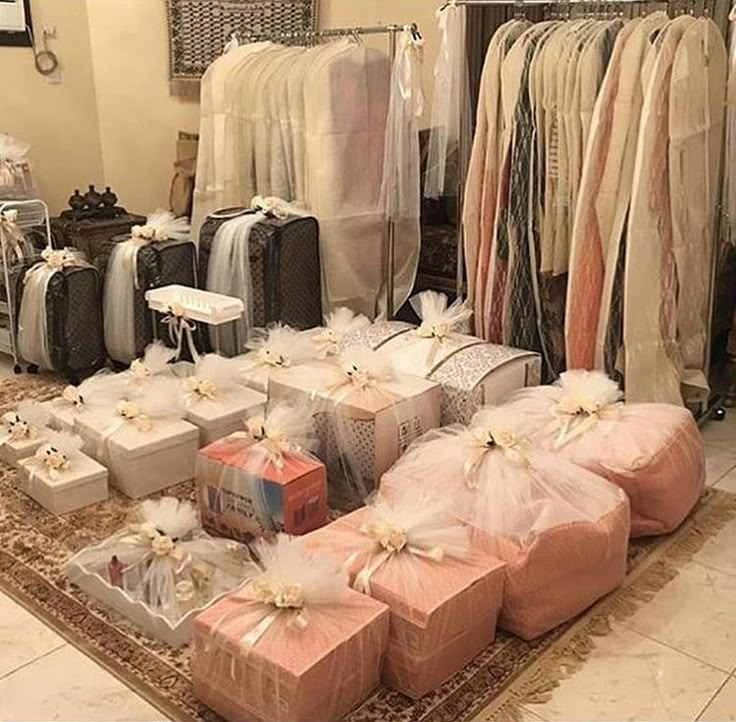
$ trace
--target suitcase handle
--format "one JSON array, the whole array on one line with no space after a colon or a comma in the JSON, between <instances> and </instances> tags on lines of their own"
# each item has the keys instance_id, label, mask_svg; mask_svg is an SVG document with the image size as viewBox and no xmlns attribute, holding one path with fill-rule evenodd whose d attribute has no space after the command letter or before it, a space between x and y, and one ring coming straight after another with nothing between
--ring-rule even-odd
<instances>
[{"instance_id":1,"label":"suitcase handle","mask_svg":"<svg viewBox=\"0 0 736 722\"><path fill-rule=\"evenodd\" d=\"M241 209L224 209L210 213L207 217L217 220L224 220L231 219L242 216L255 213L255 209L246 208Z\"/></svg>"}]
</instances>

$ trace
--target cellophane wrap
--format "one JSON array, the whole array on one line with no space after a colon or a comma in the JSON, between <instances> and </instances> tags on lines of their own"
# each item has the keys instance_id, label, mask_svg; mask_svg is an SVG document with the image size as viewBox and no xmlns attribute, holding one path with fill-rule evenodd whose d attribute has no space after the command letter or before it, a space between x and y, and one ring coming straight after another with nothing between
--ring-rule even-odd
<instances>
[{"instance_id":1,"label":"cellophane wrap","mask_svg":"<svg viewBox=\"0 0 736 722\"><path fill-rule=\"evenodd\" d=\"M137 259L139 250L150 243L171 240L188 240L190 236L190 227L186 218L176 218L169 212L160 209L148 215L145 226L134 226L129 240L116 244L110 258L105 281L104 298L105 342L111 358L116 361L129 363L136 358L135 310L135 294L138 284Z\"/></svg>"},{"instance_id":2,"label":"cellophane wrap","mask_svg":"<svg viewBox=\"0 0 736 722\"><path fill-rule=\"evenodd\" d=\"M68 431L73 429L75 418L79 415L98 412L112 406L121 398L124 391L124 377L105 369L89 377L77 385L70 384L64 388L60 396L51 401L51 415L56 425L62 427Z\"/></svg>"},{"instance_id":3,"label":"cellophane wrap","mask_svg":"<svg viewBox=\"0 0 736 722\"><path fill-rule=\"evenodd\" d=\"M203 408L215 408L243 388L240 371L240 365L236 359L226 358L213 353L202 356L193 364L178 364L177 375L181 380L181 387L185 406L192 409Z\"/></svg>"},{"instance_id":4,"label":"cellophane wrap","mask_svg":"<svg viewBox=\"0 0 736 722\"><path fill-rule=\"evenodd\" d=\"M688 410L675 405L642 403L625 404L619 386L600 371L575 371L564 372L556 384L521 390L509 398L513 411L526 417L527 434L545 447L620 486L630 498L632 519L632 537L670 532L682 522L699 498L705 482L705 461L703 441L692 415Z\"/></svg>"},{"instance_id":5,"label":"cellophane wrap","mask_svg":"<svg viewBox=\"0 0 736 722\"><path fill-rule=\"evenodd\" d=\"M417 698L446 681L493 640L503 597L504 563L471 549L469 531L452 513L452 500L446 496L428 495L414 488L389 498L378 497L366 506L336 520L329 525L306 536L305 540L310 549L331 554L346 563L353 588L388 604L391 610L391 624L384 679L405 694Z\"/></svg>"},{"instance_id":6,"label":"cellophane wrap","mask_svg":"<svg viewBox=\"0 0 736 722\"><path fill-rule=\"evenodd\" d=\"M473 546L507 562L506 589L500 626L525 638L533 638L578 613L620 584L624 577L630 524L628 499L620 489L600 477L551 452L536 447L525 437L526 415L503 407L494 407L479 412L468 428L457 426L431 432L417 442L383 478L380 492L389 496L413 488L451 497L457 517L471 526Z\"/></svg>"},{"instance_id":7,"label":"cellophane wrap","mask_svg":"<svg viewBox=\"0 0 736 722\"><path fill-rule=\"evenodd\" d=\"M356 346L342 352L335 363L318 362L276 374L271 380L270 391L271 399L312 406L319 443L316 454L327 465L330 500L330 506L348 511L361 505L376 488L381 476L422 433L439 425L440 386L420 378L396 373L387 354Z\"/></svg>"},{"instance_id":8,"label":"cellophane wrap","mask_svg":"<svg viewBox=\"0 0 736 722\"><path fill-rule=\"evenodd\" d=\"M269 329L258 329L248 343L249 352L236 358L241 367L241 373L244 384L263 393L267 393L271 375L280 369L289 368L303 364L317 358L318 350L309 334L279 324Z\"/></svg>"},{"instance_id":9,"label":"cellophane wrap","mask_svg":"<svg viewBox=\"0 0 736 722\"><path fill-rule=\"evenodd\" d=\"M362 314L358 314L346 307L339 307L327 315L324 320L324 326L313 330L313 339L320 359L336 358L348 340L363 332L371 326L370 320Z\"/></svg>"},{"instance_id":10,"label":"cellophane wrap","mask_svg":"<svg viewBox=\"0 0 736 722\"><path fill-rule=\"evenodd\" d=\"M198 617L195 623L192 670L195 694L218 713L231 720L256 719L282 722L302 720L338 720L363 700L378 683L382 658L387 642L389 622L388 608L370 597L352 591L347 584L347 575L333 557L308 553L301 538L290 538L282 535L272 544L262 544L256 549L262 569L233 593Z\"/></svg>"},{"instance_id":11,"label":"cellophane wrap","mask_svg":"<svg viewBox=\"0 0 736 722\"><path fill-rule=\"evenodd\" d=\"M237 587L251 571L252 563L247 548L232 541L210 537L200 528L198 511L193 504L170 497L142 502L134 516L135 520L101 543L85 548L71 559L65 569L67 578L73 583L88 575L98 575L112 588L121 589L131 601L143 604L150 614L163 617L172 627L193 610L204 608L219 596Z\"/></svg>"},{"instance_id":12,"label":"cellophane wrap","mask_svg":"<svg viewBox=\"0 0 736 722\"><path fill-rule=\"evenodd\" d=\"M244 540L254 537L271 536L284 530L293 535L320 527L327 519L327 488L325 467L312 453L316 445L312 415L308 408L276 403L265 416L250 417L245 423L243 431L226 436L201 450L197 456L196 480L199 503L205 527L221 535Z\"/></svg>"}]
</instances>

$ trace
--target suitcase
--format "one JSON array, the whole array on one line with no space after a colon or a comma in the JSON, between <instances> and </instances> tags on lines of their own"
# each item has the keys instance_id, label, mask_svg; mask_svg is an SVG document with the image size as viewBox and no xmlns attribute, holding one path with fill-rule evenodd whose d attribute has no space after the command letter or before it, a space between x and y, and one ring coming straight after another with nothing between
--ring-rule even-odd
<instances>
[{"instance_id":1,"label":"suitcase","mask_svg":"<svg viewBox=\"0 0 736 722\"><path fill-rule=\"evenodd\" d=\"M152 315L145 299L145 292L150 289L175 284L193 287L197 287L196 247L191 241L164 241L151 243L140 248L138 252L137 261L138 286L135 293L134 307L136 356L141 356L148 345L156 338L170 344L168 328L161 317L157 317L155 330ZM121 239L111 239L101 251L96 260L97 267L105 274L112 250ZM205 348L200 339L203 335L201 329L195 330L195 341L198 348ZM118 362L122 359L112 359Z\"/></svg>"},{"instance_id":2,"label":"suitcase","mask_svg":"<svg viewBox=\"0 0 736 722\"><path fill-rule=\"evenodd\" d=\"M46 287L45 307L48 353L52 369L63 375L72 383L77 383L83 378L99 369L105 364L107 356L104 341L102 305L102 280L99 271L91 265L63 267L51 276Z\"/></svg>"},{"instance_id":3,"label":"suitcase","mask_svg":"<svg viewBox=\"0 0 736 722\"><path fill-rule=\"evenodd\" d=\"M321 280L319 245L319 225L316 218L309 216L292 216L286 219L269 217L251 230L249 241L250 268L254 327L263 327L279 321L296 329L307 329L322 325ZM229 208L210 214L202 226L199 243L199 275L203 288L206 284L210 253L217 231L223 223L251 211L247 209Z\"/></svg>"}]
</instances>

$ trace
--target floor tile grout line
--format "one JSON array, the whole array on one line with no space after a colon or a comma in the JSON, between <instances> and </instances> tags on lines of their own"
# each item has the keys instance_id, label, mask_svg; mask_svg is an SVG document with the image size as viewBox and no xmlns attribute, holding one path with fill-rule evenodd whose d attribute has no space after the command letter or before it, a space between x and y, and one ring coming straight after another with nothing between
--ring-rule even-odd
<instances>
[{"instance_id":1,"label":"floor tile grout line","mask_svg":"<svg viewBox=\"0 0 736 722\"><path fill-rule=\"evenodd\" d=\"M529 708L529 705L522 704L518 706L525 712L533 718L535 718L543 722L551 722L547 718L542 715L535 710Z\"/></svg>"},{"instance_id":2,"label":"floor tile grout line","mask_svg":"<svg viewBox=\"0 0 736 722\"><path fill-rule=\"evenodd\" d=\"M712 704L724 688L728 682L732 679L732 675L728 675L720 686L703 707L695 718L693 722L699 722L703 714L707 711L708 707Z\"/></svg>"},{"instance_id":3,"label":"floor tile grout line","mask_svg":"<svg viewBox=\"0 0 736 722\"><path fill-rule=\"evenodd\" d=\"M726 575L730 577L736 577L736 572L732 571L726 570L711 563L705 562L698 560L691 560L690 563L698 565L712 571L716 571Z\"/></svg>"},{"instance_id":4,"label":"floor tile grout line","mask_svg":"<svg viewBox=\"0 0 736 722\"><path fill-rule=\"evenodd\" d=\"M55 647L20 665L12 670L0 675L0 681L4 680L16 673L34 664L44 658L70 645L62 639L62 643Z\"/></svg>"}]
</instances>

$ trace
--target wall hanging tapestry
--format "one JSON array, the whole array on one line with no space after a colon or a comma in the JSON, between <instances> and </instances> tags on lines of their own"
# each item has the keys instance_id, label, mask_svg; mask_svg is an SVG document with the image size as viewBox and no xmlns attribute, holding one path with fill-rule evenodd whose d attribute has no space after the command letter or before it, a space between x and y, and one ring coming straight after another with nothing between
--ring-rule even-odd
<instances>
[{"instance_id":1,"label":"wall hanging tapestry","mask_svg":"<svg viewBox=\"0 0 736 722\"><path fill-rule=\"evenodd\" d=\"M318 0L166 0L168 17L170 68L170 87L172 95L197 98L199 91L199 80L209 64L220 54L234 32L241 41L252 41L269 38L279 33L296 33L316 29Z\"/></svg>"}]
</instances>

